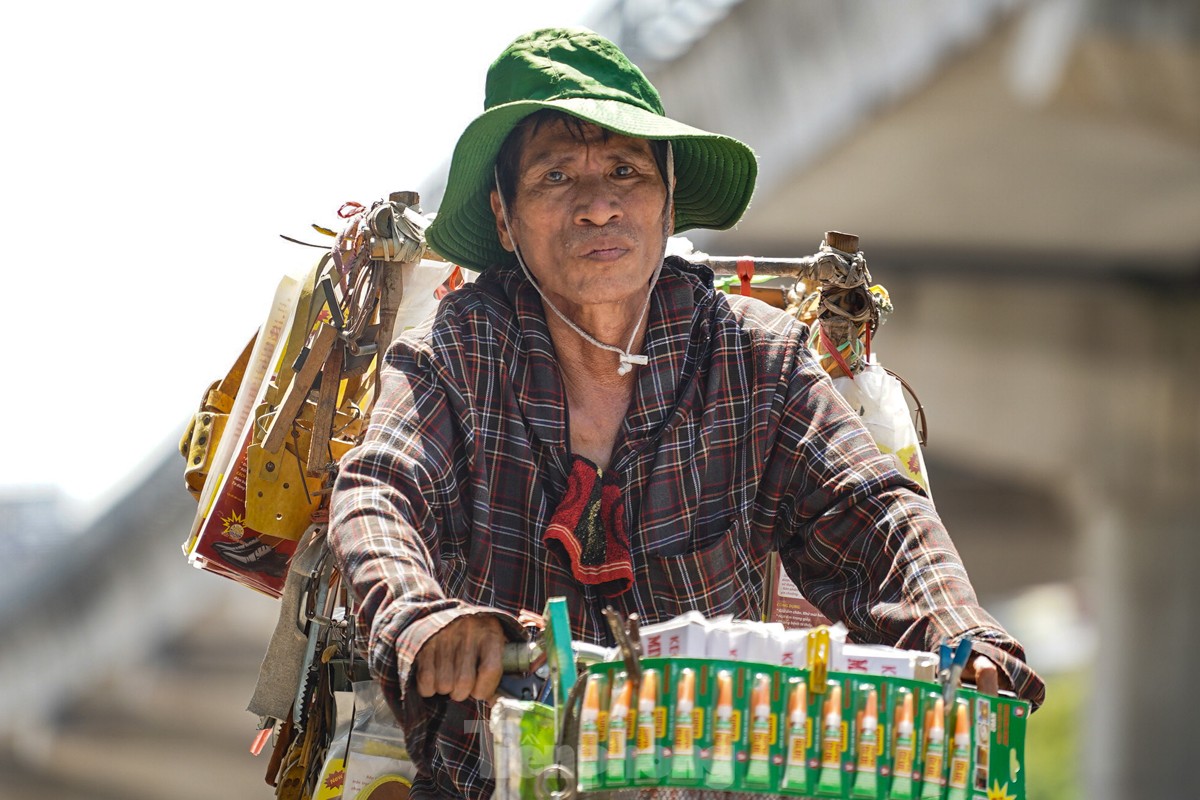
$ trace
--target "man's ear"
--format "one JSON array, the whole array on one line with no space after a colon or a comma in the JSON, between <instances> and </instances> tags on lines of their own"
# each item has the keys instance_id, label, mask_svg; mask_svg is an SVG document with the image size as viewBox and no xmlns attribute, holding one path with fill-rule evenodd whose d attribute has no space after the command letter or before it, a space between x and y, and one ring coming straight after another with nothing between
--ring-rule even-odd
<instances>
[{"instance_id":1,"label":"man's ear","mask_svg":"<svg viewBox=\"0 0 1200 800\"><path fill-rule=\"evenodd\" d=\"M504 249L510 252L515 252L515 247L507 225L505 222L503 209L497 189L491 189L489 196L490 206L495 218L498 237L501 244Z\"/></svg>"}]
</instances>

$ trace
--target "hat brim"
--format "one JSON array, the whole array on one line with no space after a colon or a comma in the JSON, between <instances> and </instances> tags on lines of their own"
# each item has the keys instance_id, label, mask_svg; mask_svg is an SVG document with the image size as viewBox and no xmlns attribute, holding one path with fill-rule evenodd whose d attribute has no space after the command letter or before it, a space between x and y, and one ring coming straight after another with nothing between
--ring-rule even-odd
<instances>
[{"instance_id":1,"label":"hat brim","mask_svg":"<svg viewBox=\"0 0 1200 800\"><path fill-rule=\"evenodd\" d=\"M488 197L494 184L493 170L500 148L508 135L526 116L543 109L556 109L619 134L637 138L672 141L675 178L675 232L697 228L726 229L735 225L749 204L757 175L757 160L748 146L733 138L705 131L620 101L589 98L566 98L549 101L519 101L494 107L477 117L465 130L455 147L444 197L436 217L425 233L431 249L455 263L473 270L516 263L513 254L501 247Z\"/></svg>"}]
</instances>

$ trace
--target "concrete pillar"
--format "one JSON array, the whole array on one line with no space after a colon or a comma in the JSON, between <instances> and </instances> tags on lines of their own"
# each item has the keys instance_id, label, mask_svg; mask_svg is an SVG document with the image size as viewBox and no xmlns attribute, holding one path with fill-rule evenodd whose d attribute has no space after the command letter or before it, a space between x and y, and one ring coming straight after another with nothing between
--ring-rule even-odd
<instances>
[{"instance_id":1,"label":"concrete pillar","mask_svg":"<svg viewBox=\"0 0 1200 800\"><path fill-rule=\"evenodd\" d=\"M1074 499L1084 529L1088 592L1096 611L1101 643L1094 667L1094 690L1084 732L1085 796L1099 800L1182 797L1196 776L1194 715L1200 703L1195 670L1200 661L1200 533L1196 504L1200 490L1200 343L1200 304L1185 280L1152 286L1126 286L1110 333L1112 364L1101 382L1105 388L1086 409L1090 446Z\"/></svg>"}]
</instances>

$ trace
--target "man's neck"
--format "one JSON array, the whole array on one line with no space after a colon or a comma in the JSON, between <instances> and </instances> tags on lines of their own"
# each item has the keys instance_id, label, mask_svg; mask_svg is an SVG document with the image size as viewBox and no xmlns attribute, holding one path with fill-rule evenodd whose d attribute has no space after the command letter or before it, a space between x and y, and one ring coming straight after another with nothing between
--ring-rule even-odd
<instances>
[{"instance_id":1,"label":"man's neck","mask_svg":"<svg viewBox=\"0 0 1200 800\"><path fill-rule=\"evenodd\" d=\"M616 385L625 381L615 381L620 360L619 352L599 347L589 341L550 309L544 308L545 318L561 369L577 378L603 386ZM564 309L560 308L569 320L596 340L632 354L640 353L644 342L647 320L641 316L641 308L630 311L623 309L608 313L600 309Z\"/></svg>"},{"instance_id":2,"label":"man's neck","mask_svg":"<svg viewBox=\"0 0 1200 800\"><path fill-rule=\"evenodd\" d=\"M592 345L547 308L546 320L555 349L566 394L570 425L570 446L573 453L588 459L604 469L609 464L632 400L639 367L625 375L618 374L619 354ZM622 348L629 342L632 325L637 324L636 317L623 325L599 325L591 329L577 320L572 320L595 338ZM629 352L638 354L643 347L647 320L642 319Z\"/></svg>"}]
</instances>

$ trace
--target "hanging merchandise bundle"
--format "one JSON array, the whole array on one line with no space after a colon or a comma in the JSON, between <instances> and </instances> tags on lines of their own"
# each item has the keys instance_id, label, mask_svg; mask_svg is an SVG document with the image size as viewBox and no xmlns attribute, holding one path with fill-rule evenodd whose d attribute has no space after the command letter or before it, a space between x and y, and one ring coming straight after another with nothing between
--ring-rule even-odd
<instances>
[{"instance_id":1,"label":"hanging merchandise bundle","mask_svg":"<svg viewBox=\"0 0 1200 800\"><path fill-rule=\"evenodd\" d=\"M179 446L186 461L185 483L199 504L184 550L191 564L282 600L279 621L266 653L249 709L261 722L251 750L257 754L274 738L266 777L281 799L356 797L408 785L413 773L399 728L355 652L354 616L325 542L328 495L339 458L360 439L376 393L379 357L399 332L432 314L440 297L462 283L462 270L426 253L423 232L427 224L415 193L399 192L368 207L348 202L338 212L346 224L340 234L314 225L315 230L335 238L308 273L281 279L265 321L224 378L211 384Z\"/></svg>"}]
</instances>

